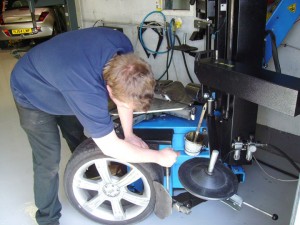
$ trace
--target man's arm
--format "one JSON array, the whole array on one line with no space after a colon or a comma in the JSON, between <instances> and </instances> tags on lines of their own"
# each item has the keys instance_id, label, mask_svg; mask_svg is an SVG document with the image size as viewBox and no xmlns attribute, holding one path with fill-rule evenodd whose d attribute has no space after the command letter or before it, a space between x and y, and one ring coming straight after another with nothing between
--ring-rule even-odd
<instances>
[{"instance_id":1,"label":"man's arm","mask_svg":"<svg viewBox=\"0 0 300 225\"><path fill-rule=\"evenodd\" d=\"M155 150L149 149L146 143L145 143L139 138L133 134L133 106L128 103L121 102L115 98L112 94L111 88L107 84L107 89L111 98L117 106L118 112L121 122L125 137L124 140L118 138L114 130L106 136L99 138L92 138L105 155L122 160L127 162L138 163L147 163L145 162L157 163L165 167L171 167L176 161L178 154L171 148L166 148L159 151Z\"/></svg>"},{"instance_id":2,"label":"man's arm","mask_svg":"<svg viewBox=\"0 0 300 225\"><path fill-rule=\"evenodd\" d=\"M170 148L166 148L162 150L158 151L157 150L145 149L118 138L114 130L106 136L99 138L93 138L93 139L97 145L102 151L105 155L128 162L137 163L145 163L149 162L153 163L157 163L165 167L171 167L176 161L178 154Z\"/></svg>"},{"instance_id":3,"label":"man's arm","mask_svg":"<svg viewBox=\"0 0 300 225\"><path fill-rule=\"evenodd\" d=\"M140 138L136 136L133 132L133 110L130 108L123 107L121 106L117 106L118 110L119 117L121 122L125 138L125 141L143 148L149 148L147 144Z\"/></svg>"}]
</instances>

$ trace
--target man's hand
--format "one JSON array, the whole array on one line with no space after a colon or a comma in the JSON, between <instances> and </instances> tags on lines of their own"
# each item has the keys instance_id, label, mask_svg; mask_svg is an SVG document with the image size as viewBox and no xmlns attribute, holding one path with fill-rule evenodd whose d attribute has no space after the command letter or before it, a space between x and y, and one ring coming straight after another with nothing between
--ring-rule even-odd
<instances>
[{"instance_id":1,"label":"man's hand","mask_svg":"<svg viewBox=\"0 0 300 225\"><path fill-rule=\"evenodd\" d=\"M149 147L142 139L138 137L134 134L132 134L128 137L125 137L124 141L125 139L125 141L137 146L143 148L148 149Z\"/></svg>"},{"instance_id":2,"label":"man's hand","mask_svg":"<svg viewBox=\"0 0 300 225\"><path fill-rule=\"evenodd\" d=\"M170 167L176 162L177 158L180 154L180 153L175 151L171 148L165 148L159 151L160 155L159 162L157 163L164 167Z\"/></svg>"}]
</instances>

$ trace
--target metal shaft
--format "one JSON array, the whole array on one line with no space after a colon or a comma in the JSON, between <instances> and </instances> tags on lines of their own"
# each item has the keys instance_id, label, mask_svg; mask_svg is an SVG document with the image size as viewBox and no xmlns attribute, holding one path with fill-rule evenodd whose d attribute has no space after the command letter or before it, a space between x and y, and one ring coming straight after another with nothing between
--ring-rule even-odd
<instances>
[{"instance_id":1,"label":"metal shaft","mask_svg":"<svg viewBox=\"0 0 300 225\"><path fill-rule=\"evenodd\" d=\"M227 59L230 63L232 61L233 55L233 41L234 33L233 35L234 25L234 16L235 0L231 0L229 1L228 14L228 27L227 44Z\"/></svg>"},{"instance_id":2,"label":"metal shaft","mask_svg":"<svg viewBox=\"0 0 300 225\"><path fill-rule=\"evenodd\" d=\"M35 17L35 10L34 1L32 0L27 0L28 2L28 4L32 20L33 28L32 32L35 34L38 33L36 20Z\"/></svg>"},{"instance_id":3,"label":"metal shaft","mask_svg":"<svg viewBox=\"0 0 300 225\"><path fill-rule=\"evenodd\" d=\"M213 116L214 114L214 101L211 97L209 100L208 98L207 105L207 116Z\"/></svg>"},{"instance_id":4,"label":"metal shaft","mask_svg":"<svg viewBox=\"0 0 300 225\"><path fill-rule=\"evenodd\" d=\"M169 167L166 167L166 171L165 169L166 173L166 188L169 194L170 194L170 171Z\"/></svg>"},{"instance_id":5,"label":"metal shaft","mask_svg":"<svg viewBox=\"0 0 300 225\"><path fill-rule=\"evenodd\" d=\"M267 212L252 205L246 202L243 202L243 204L247 205L247 206L252 208L270 217L274 220L277 220L278 219L278 215L276 214L271 214Z\"/></svg>"},{"instance_id":6,"label":"metal shaft","mask_svg":"<svg viewBox=\"0 0 300 225\"><path fill-rule=\"evenodd\" d=\"M207 104L206 102L203 106L199 121L195 134L194 139L193 137L193 142L196 142L200 129L201 126L203 121L204 116L206 111L207 105Z\"/></svg>"},{"instance_id":7,"label":"metal shaft","mask_svg":"<svg viewBox=\"0 0 300 225\"><path fill-rule=\"evenodd\" d=\"M217 160L219 153L219 151L217 150L213 150L211 154L210 160L208 168L208 174L212 174Z\"/></svg>"}]
</instances>

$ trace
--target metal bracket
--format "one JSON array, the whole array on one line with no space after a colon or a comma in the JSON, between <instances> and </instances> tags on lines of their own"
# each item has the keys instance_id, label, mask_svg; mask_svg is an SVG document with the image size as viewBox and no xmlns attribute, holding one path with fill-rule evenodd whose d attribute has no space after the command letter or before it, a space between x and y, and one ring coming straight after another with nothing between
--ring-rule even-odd
<instances>
[{"instance_id":1,"label":"metal bracket","mask_svg":"<svg viewBox=\"0 0 300 225\"><path fill-rule=\"evenodd\" d=\"M239 211L241 209L242 205L243 204L264 214L272 218L272 220L278 220L278 215L276 214L271 214L250 204L246 202L244 202L242 198L239 196L235 194L234 195L227 199L220 201L222 202L234 209Z\"/></svg>"},{"instance_id":2,"label":"metal bracket","mask_svg":"<svg viewBox=\"0 0 300 225\"><path fill-rule=\"evenodd\" d=\"M241 208L243 203L243 199L239 196L235 194L236 195L234 195L227 199L223 200L220 201L224 203L233 209L239 211Z\"/></svg>"}]
</instances>

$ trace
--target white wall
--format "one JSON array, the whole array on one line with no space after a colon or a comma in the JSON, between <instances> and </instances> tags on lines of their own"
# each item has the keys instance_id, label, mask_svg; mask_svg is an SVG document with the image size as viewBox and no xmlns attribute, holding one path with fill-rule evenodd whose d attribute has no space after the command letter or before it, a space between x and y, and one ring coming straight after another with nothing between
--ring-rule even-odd
<instances>
[{"instance_id":1,"label":"white wall","mask_svg":"<svg viewBox=\"0 0 300 225\"><path fill-rule=\"evenodd\" d=\"M158 78L166 70L166 54L160 54L154 59L152 55L148 59L138 39L138 26L148 13L156 10L156 0L77 0L77 7L81 8L78 10L79 26L83 28L92 27L96 21L100 21L96 25L101 26L102 24L101 20L103 20L107 26L118 26L123 28L125 33L131 40L133 44L135 52L151 64L156 78ZM183 21L182 27L177 32L178 35L182 43L184 34L187 33L187 44L196 47L200 50L204 50L204 41L196 41L190 42L189 38L194 30L193 24L195 9L190 10L192 11L185 13L189 15L184 17L182 13L176 13ZM169 74L169 79L182 81L185 85L190 82L185 69L182 57L181 52L175 50L173 57L173 62L170 67ZM148 48L155 51L158 35L149 28L143 35L144 41ZM194 70L194 58L186 54L186 57L190 73L194 81L198 82L193 70ZM154 13L145 21L154 20L158 22L163 22L163 17L159 14ZM167 15L170 14L174 14L174 11L163 12L166 14L167 22L170 22L171 18L178 18L178 16ZM166 38L164 38L160 51L166 50Z\"/></svg>"},{"instance_id":2,"label":"white wall","mask_svg":"<svg viewBox=\"0 0 300 225\"><path fill-rule=\"evenodd\" d=\"M151 64L157 79L165 70L166 66L166 54L158 55L154 60L153 56L147 57L138 39L138 26L147 14L155 10L157 1L155 0L76 0L79 27L83 28L92 27L96 22L96 25L102 25L101 19L108 26L118 26L123 28L125 33L131 40L134 46L134 51ZM264 125L296 135L300 135L300 116L294 118L263 107L259 107L257 123ZM167 23L173 18L181 18L183 22L182 27L177 31L182 43L184 33L187 33L187 43L188 45L197 47L199 51L205 50L205 41L189 41L189 38L194 31L193 22L195 18L195 10L192 6L190 12L183 13L176 11L163 11L167 16ZM280 47L278 51L282 70L283 73L295 76L300 77L300 51L289 47ZM185 85L190 82L185 69L181 52L175 50L169 73L169 79L174 80L179 80ZM299 35L300 37L300 22L297 22L289 33L284 42L296 47L300 48ZM157 40L157 35L152 31L148 29L143 35L145 43L149 49L155 49ZM194 82L199 83L194 73L194 58L186 54L186 57L190 73ZM153 14L145 21L152 20L162 22L162 16L158 14ZM164 38L160 51L164 51L166 47L166 41ZM274 65L271 59L269 63L269 69L274 71Z\"/></svg>"}]
</instances>

